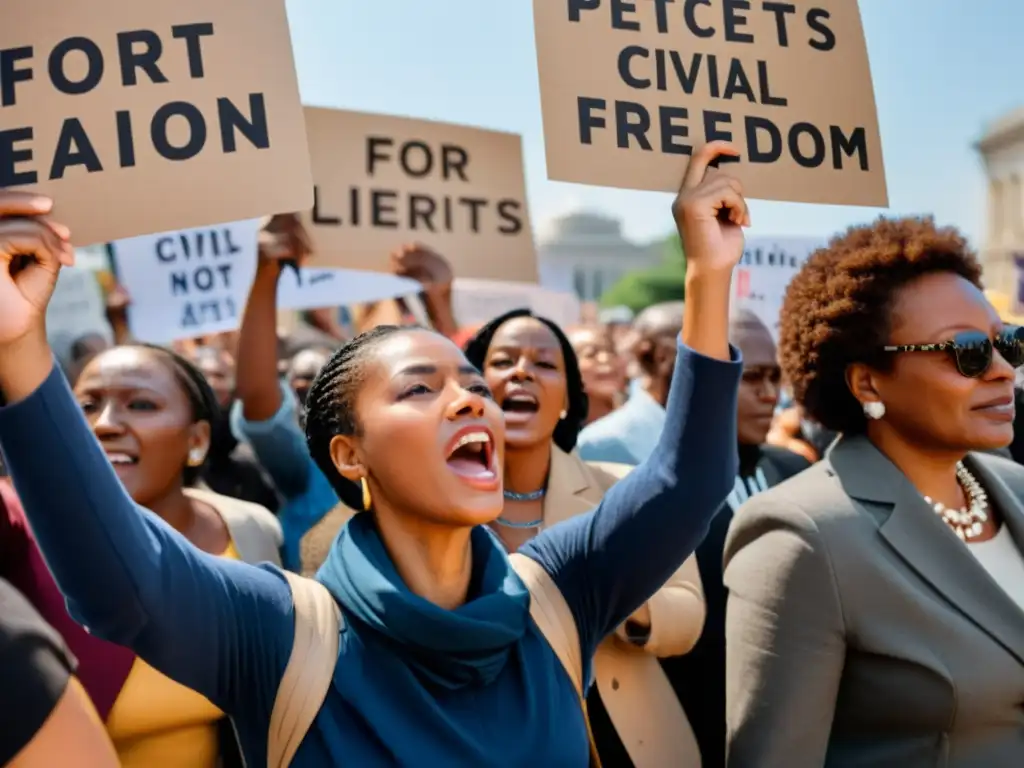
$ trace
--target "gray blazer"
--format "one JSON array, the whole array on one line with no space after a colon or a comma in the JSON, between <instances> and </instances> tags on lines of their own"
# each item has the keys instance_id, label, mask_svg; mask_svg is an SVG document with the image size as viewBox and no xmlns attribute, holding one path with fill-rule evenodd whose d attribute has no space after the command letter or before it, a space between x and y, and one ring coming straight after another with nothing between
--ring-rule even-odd
<instances>
[{"instance_id":1,"label":"gray blazer","mask_svg":"<svg viewBox=\"0 0 1024 768\"><path fill-rule=\"evenodd\" d=\"M744 504L732 523L724 557L725 583L730 591L727 612L727 734L730 768L867 768L1021 768L1024 764L1024 611L1006 595L893 464L863 436L840 439L824 461ZM966 460L1024 553L1024 467L994 456L972 454Z\"/></svg>"}]
</instances>

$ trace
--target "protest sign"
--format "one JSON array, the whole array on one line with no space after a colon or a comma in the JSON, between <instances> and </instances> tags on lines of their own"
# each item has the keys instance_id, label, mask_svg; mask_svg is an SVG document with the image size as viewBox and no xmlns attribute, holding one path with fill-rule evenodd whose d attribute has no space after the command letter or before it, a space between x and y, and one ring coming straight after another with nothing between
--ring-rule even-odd
<instances>
[{"instance_id":1,"label":"protest sign","mask_svg":"<svg viewBox=\"0 0 1024 768\"><path fill-rule=\"evenodd\" d=\"M0 186L31 189L56 199L55 216L70 227L76 244L86 245L142 234L306 209L311 205L311 175L284 0L179 0L157 4L125 0L6 0L0 8Z\"/></svg>"},{"instance_id":2,"label":"protest sign","mask_svg":"<svg viewBox=\"0 0 1024 768\"><path fill-rule=\"evenodd\" d=\"M534 284L459 278L454 281L452 303L454 313L460 325L469 326L485 323L506 312L518 309L527 309L554 322L564 328L580 322L581 306L577 297L572 294L550 290Z\"/></svg>"},{"instance_id":3,"label":"protest sign","mask_svg":"<svg viewBox=\"0 0 1024 768\"><path fill-rule=\"evenodd\" d=\"M746 308L754 313L770 329L777 342L780 315L783 302L789 283L814 251L825 245L824 241L816 238L796 237L783 238L753 237L747 239L742 259L733 274L732 290L734 306Z\"/></svg>"},{"instance_id":4,"label":"protest sign","mask_svg":"<svg viewBox=\"0 0 1024 768\"><path fill-rule=\"evenodd\" d=\"M120 283L132 300L128 310L129 327L136 338L156 344L238 329L257 268L257 235L261 220L248 220L217 226L140 237L114 242L114 250ZM322 268L302 268L299 276L288 268L281 273L278 290L278 306L281 311L338 306L350 303L379 300L417 292L422 288L416 281L382 273Z\"/></svg>"},{"instance_id":5,"label":"protest sign","mask_svg":"<svg viewBox=\"0 0 1024 768\"><path fill-rule=\"evenodd\" d=\"M295 310L336 307L383 300L415 294L422 290L422 286L414 280L383 273L332 268L303 268L299 277L291 269L282 273L278 289L278 305L281 310Z\"/></svg>"},{"instance_id":6,"label":"protest sign","mask_svg":"<svg viewBox=\"0 0 1024 768\"><path fill-rule=\"evenodd\" d=\"M47 306L46 320L47 334L52 347L58 358L65 359L71 346L77 339L94 334L111 341L113 335L107 319L104 297L95 272L88 268L75 266L61 270L52 296Z\"/></svg>"},{"instance_id":7,"label":"protest sign","mask_svg":"<svg viewBox=\"0 0 1024 768\"><path fill-rule=\"evenodd\" d=\"M157 343L231 330L239 326L246 296L255 276L259 220L249 220L218 226L145 236L114 242L114 252L119 280L131 299L127 318L133 335L142 340Z\"/></svg>"},{"instance_id":8,"label":"protest sign","mask_svg":"<svg viewBox=\"0 0 1024 768\"><path fill-rule=\"evenodd\" d=\"M741 159L728 170L739 177L748 197L803 202L880 206L888 204L875 102L863 29L856 0L802 0L795 2L736 0L534 0L534 14L548 175L553 180L654 191L677 191L692 153L710 140L731 140L741 151Z\"/></svg>"},{"instance_id":9,"label":"protest sign","mask_svg":"<svg viewBox=\"0 0 1024 768\"><path fill-rule=\"evenodd\" d=\"M313 239L315 265L387 271L389 254L404 243L417 241L443 254L459 276L532 281L537 277L536 257L527 207L520 136L449 124L382 115L314 108L306 109L306 124L315 185L314 206L304 222Z\"/></svg>"}]
</instances>

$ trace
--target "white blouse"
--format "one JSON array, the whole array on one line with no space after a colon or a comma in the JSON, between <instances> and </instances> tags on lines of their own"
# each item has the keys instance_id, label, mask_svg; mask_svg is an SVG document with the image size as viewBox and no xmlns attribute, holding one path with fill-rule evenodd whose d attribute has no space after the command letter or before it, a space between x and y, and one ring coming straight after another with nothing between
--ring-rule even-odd
<instances>
[{"instance_id":1,"label":"white blouse","mask_svg":"<svg viewBox=\"0 0 1024 768\"><path fill-rule=\"evenodd\" d=\"M1004 523L992 539L967 545L968 549L996 582L1020 607L1024 610L1024 556L1017 547L1007 527Z\"/></svg>"}]
</instances>

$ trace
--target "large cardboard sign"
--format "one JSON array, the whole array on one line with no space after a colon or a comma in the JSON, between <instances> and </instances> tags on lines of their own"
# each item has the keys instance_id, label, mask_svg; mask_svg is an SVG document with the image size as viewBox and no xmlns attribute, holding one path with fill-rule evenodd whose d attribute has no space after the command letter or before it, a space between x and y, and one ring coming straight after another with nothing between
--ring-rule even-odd
<instances>
[{"instance_id":1,"label":"large cardboard sign","mask_svg":"<svg viewBox=\"0 0 1024 768\"><path fill-rule=\"evenodd\" d=\"M133 0L7 0L0 7L0 188L22 186L56 198L55 217L67 224L77 245L309 208L311 201L311 175L284 0L175 0L171 2L140 2Z\"/></svg>"},{"instance_id":2,"label":"large cardboard sign","mask_svg":"<svg viewBox=\"0 0 1024 768\"><path fill-rule=\"evenodd\" d=\"M306 122L316 190L313 209L305 220L315 247L312 264L387 271L389 254L405 242L420 242L446 256L458 276L533 282L537 279L536 258L526 199L521 140L518 135L423 120L308 107Z\"/></svg>"},{"instance_id":3,"label":"large cardboard sign","mask_svg":"<svg viewBox=\"0 0 1024 768\"><path fill-rule=\"evenodd\" d=\"M749 197L790 201L875 206L888 204L877 115L864 35L856 0L533 0L548 173L553 180L654 191L677 191L692 152L712 140L732 140L743 155L729 170L740 178Z\"/></svg>"}]
</instances>

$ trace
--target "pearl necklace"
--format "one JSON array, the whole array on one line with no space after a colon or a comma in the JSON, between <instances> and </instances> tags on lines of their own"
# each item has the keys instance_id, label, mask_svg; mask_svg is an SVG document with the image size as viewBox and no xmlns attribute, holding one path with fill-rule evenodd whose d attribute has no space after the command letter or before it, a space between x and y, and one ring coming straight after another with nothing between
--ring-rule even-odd
<instances>
[{"instance_id":1,"label":"pearl necklace","mask_svg":"<svg viewBox=\"0 0 1024 768\"><path fill-rule=\"evenodd\" d=\"M989 506L986 493L980 484L961 461L956 466L957 479L964 492L968 502L968 506L958 509L950 509L926 496L924 500L931 505L936 513L953 531L961 540L966 541L980 535L987 520Z\"/></svg>"}]
</instances>

